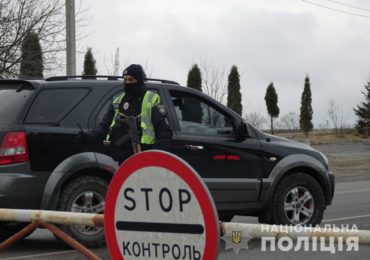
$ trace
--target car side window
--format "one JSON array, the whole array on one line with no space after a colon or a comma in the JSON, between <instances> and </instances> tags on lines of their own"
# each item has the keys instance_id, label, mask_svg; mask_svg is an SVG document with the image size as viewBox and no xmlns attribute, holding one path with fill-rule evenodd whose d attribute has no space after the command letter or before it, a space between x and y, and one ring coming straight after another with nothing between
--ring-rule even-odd
<instances>
[{"instance_id":1,"label":"car side window","mask_svg":"<svg viewBox=\"0 0 370 260\"><path fill-rule=\"evenodd\" d=\"M46 89L41 91L36 98L32 106L28 112L25 123L37 123L44 124L57 123L59 122L72 111L72 109L80 103L84 97L88 94L89 90L84 88L68 88L64 89Z\"/></svg>"},{"instance_id":2,"label":"car side window","mask_svg":"<svg viewBox=\"0 0 370 260\"><path fill-rule=\"evenodd\" d=\"M102 120L104 116L107 112L110 105L111 103L112 105L113 100L119 96L124 92L122 91L117 93L116 93L106 102L105 103L102 108L99 112L97 116L95 121L95 125L98 125Z\"/></svg>"},{"instance_id":3,"label":"car side window","mask_svg":"<svg viewBox=\"0 0 370 260\"><path fill-rule=\"evenodd\" d=\"M217 136L224 135L232 135L233 133L232 121L230 116L218 110L215 106L200 98L194 95L189 94L177 91L170 91L176 114L180 127L180 132L186 134L209 135Z\"/></svg>"}]
</instances>

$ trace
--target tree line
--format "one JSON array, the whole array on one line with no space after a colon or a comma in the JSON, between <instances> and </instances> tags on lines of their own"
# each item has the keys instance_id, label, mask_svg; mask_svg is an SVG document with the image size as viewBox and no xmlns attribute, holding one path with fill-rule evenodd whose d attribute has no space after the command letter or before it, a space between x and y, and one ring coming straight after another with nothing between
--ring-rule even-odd
<instances>
[{"instance_id":1,"label":"tree line","mask_svg":"<svg viewBox=\"0 0 370 260\"><path fill-rule=\"evenodd\" d=\"M228 77L227 88L227 106L240 115L242 115L242 96L240 90L240 75L237 66L233 65L230 70ZM301 130L307 135L313 129L312 118L313 113L312 106L312 101L309 77L307 75L305 82L301 100L300 119L299 121ZM271 134L274 134L274 118L278 117L280 113L280 110L278 106L278 96L272 81L266 89L265 100L267 111L270 117ZM188 73L187 86L198 90L202 92L202 74L200 69L196 63L191 68ZM219 88L222 86L214 86Z\"/></svg>"},{"instance_id":2,"label":"tree line","mask_svg":"<svg viewBox=\"0 0 370 260\"><path fill-rule=\"evenodd\" d=\"M306 74L301 99L299 117L295 112L291 112L285 115L281 118L281 122L288 128L292 130L298 128L304 132L307 137L314 127L312 121L313 117L312 98L310 79ZM242 116L242 96L240 90L240 75L237 66L233 65L228 76L227 91L227 106ZM207 94L219 101L222 102L215 93L224 87L220 84L216 84L209 86L210 79L206 73L207 80L203 78L204 73L202 73L198 65L194 64L188 72L187 86L201 91L205 87ZM358 119L355 126L360 134L364 134L368 138L370 130L370 81L368 81L362 94L365 96L365 100L359 104L353 109ZM267 112L270 117L270 121L271 133L274 134L274 119L279 118L280 110L278 104L278 95L272 81L266 89L265 100ZM328 111L328 115L334 127L336 135L343 135L344 120L343 116L343 112L334 99L330 99ZM265 120L256 112L252 112L247 116L247 120L253 125L260 129ZM206 70L209 66L203 65L202 68ZM217 76L221 73L216 73L212 76ZM218 77L217 82L222 82Z\"/></svg>"},{"instance_id":3,"label":"tree line","mask_svg":"<svg viewBox=\"0 0 370 260\"><path fill-rule=\"evenodd\" d=\"M187 80L187 86L202 92L205 88L205 93L222 103L226 94L227 97L227 106L241 116L243 111L240 77L237 66L233 65L230 70L227 79L227 84L225 89L222 78L225 73L224 69L220 70L205 63L202 64L203 73L197 64L193 64L188 73ZM26 35L21 46L21 53L19 78L43 78L43 66L42 49L37 34L31 32ZM298 121L298 115L292 111L281 118L281 122L291 129L301 129L307 137L309 132L313 130L313 125L312 121L313 117L311 85L308 74L305 79L301 100L299 119L299 124L295 121ZM369 135L370 123L370 82L368 82L363 93L365 97L365 101L355 107L354 111L358 118L356 126L359 132L367 136ZM274 119L279 118L280 110L278 104L278 95L272 81L266 88L265 101L267 112L270 117L270 125L271 133L274 134ZM82 74L83 78L93 78L97 75L96 62L93 56L92 48L88 47L84 57L83 70ZM343 126L343 114L339 115L340 109L334 100L330 100L329 105L328 114L334 126L335 133L338 134L340 129L339 125ZM250 113L247 119L250 123L258 128L262 125L261 116L257 113Z\"/></svg>"},{"instance_id":4,"label":"tree line","mask_svg":"<svg viewBox=\"0 0 370 260\"><path fill-rule=\"evenodd\" d=\"M65 28L64 1L60 0L45 1L41 0L0 0L0 79L17 78L43 78L44 70L48 70L62 66L63 62L57 60L57 54L65 49L63 34ZM200 65L194 64L188 74L187 86L203 91L220 102L226 101L228 107L241 115L243 110L240 77L237 66L233 64L226 80L224 67L220 69L203 61ZM312 118L313 113L310 80L307 74L305 81L301 99L301 104L299 118L299 128L307 135L313 129ZM370 80L365 86L363 93L365 100L359 104L353 109L357 117L356 127L360 133L368 135L370 126ZM266 89L265 100L267 112L270 118L271 133L274 133L274 120L279 117L280 111L278 104L278 96L272 81ZM87 48L84 61L83 77L92 79L97 73L96 64L91 48ZM340 109L334 100L330 100L328 113L337 134L343 124L343 112L340 116ZM298 115L292 112L283 116L280 121L290 128L298 128ZM261 124L259 113L250 113L248 119L257 125Z\"/></svg>"}]
</instances>

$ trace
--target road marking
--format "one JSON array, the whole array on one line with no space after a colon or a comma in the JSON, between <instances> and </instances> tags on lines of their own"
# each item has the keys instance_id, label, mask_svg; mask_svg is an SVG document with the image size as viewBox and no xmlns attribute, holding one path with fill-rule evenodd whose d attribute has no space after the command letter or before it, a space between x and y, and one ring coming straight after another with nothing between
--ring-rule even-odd
<instances>
[{"instance_id":1,"label":"road marking","mask_svg":"<svg viewBox=\"0 0 370 260\"><path fill-rule=\"evenodd\" d=\"M339 218L329 219L322 221L323 223L332 222L340 221L345 220L360 218L363 218L370 217L370 215L360 215L358 216L347 217Z\"/></svg>"},{"instance_id":2,"label":"road marking","mask_svg":"<svg viewBox=\"0 0 370 260\"><path fill-rule=\"evenodd\" d=\"M47 253L32 255L22 256L6 258L2 259L3 260L8 260L25 259L35 257L49 256L68 253L74 252L78 252L75 250L65 250L67 251L63 251Z\"/></svg>"},{"instance_id":3,"label":"road marking","mask_svg":"<svg viewBox=\"0 0 370 260\"><path fill-rule=\"evenodd\" d=\"M335 192L335 195L345 194L352 193L358 193L370 191L370 189L358 189L360 190L355 190L343 191Z\"/></svg>"}]
</instances>

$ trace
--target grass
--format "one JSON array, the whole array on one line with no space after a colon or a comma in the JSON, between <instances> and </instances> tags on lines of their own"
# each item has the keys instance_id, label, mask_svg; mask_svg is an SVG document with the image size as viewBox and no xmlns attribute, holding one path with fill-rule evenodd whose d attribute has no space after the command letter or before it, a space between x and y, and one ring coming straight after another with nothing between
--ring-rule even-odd
<instances>
[{"instance_id":1,"label":"grass","mask_svg":"<svg viewBox=\"0 0 370 260\"><path fill-rule=\"evenodd\" d=\"M335 133L334 129L327 129L323 130L315 130L309 133L307 138L304 133L300 131L277 131L274 133L275 135L302 142L309 143L312 145L317 144L321 144L341 142L360 141L369 141L370 143L370 138L364 138L362 135L358 134L357 130L353 129L344 129L341 135Z\"/></svg>"}]
</instances>

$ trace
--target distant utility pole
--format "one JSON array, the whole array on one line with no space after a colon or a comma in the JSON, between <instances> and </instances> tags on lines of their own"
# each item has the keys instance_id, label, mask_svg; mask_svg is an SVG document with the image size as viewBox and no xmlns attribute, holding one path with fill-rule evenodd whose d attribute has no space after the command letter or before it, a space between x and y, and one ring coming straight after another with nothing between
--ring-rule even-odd
<instances>
[{"instance_id":1,"label":"distant utility pole","mask_svg":"<svg viewBox=\"0 0 370 260\"><path fill-rule=\"evenodd\" d=\"M66 8L66 54L67 70L67 74L68 76L72 75L76 75L76 43L75 22L75 0L66 0L65 4Z\"/></svg>"},{"instance_id":2,"label":"distant utility pole","mask_svg":"<svg viewBox=\"0 0 370 260\"><path fill-rule=\"evenodd\" d=\"M114 66L114 70L113 75L115 76L119 75L119 66L120 68L119 59L119 48L116 49L115 57Z\"/></svg>"}]
</instances>

